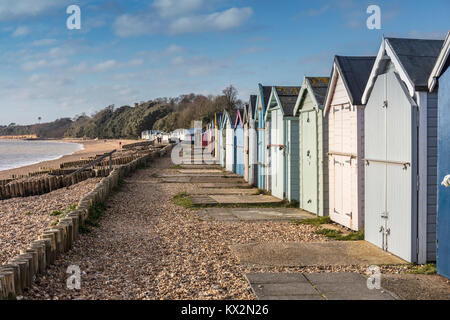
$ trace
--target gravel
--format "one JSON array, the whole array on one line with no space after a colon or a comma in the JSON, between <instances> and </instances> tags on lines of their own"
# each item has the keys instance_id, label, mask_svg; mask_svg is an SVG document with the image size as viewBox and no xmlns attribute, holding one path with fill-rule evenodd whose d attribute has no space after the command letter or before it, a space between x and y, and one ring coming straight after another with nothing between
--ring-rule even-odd
<instances>
[{"instance_id":1,"label":"gravel","mask_svg":"<svg viewBox=\"0 0 450 320\"><path fill-rule=\"evenodd\" d=\"M63 188L40 196L35 196L23 198L16 198L5 200L0 200L0 264L6 263L9 259L19 254L19 251L27 247L31 241L36 240L38 236L44 229L48 228L57 218L49 215L54 211L63 211L67 209L72 205L78 203L79 199L91 191L101 178L92 178L72 186L67 189Z\"/></svg>"},{"instance_id":2,"label":"gravel","mask_svg":"<svg viewBox=\"0 0 450 320\"><path fill-rule=\"evenodd\" d=\"M155 161L150 169L140 170L132 176L128 178L120 191L112 195L107 204L108 208L98 228L93 229L91 233L83 235L72 251L61 258L49 271L47 275L39 278L32 289L24 295L24 299L155 299L256 299L244 277L248 272L327 272L350 271L365 273L366 268L361 266L323 267L303 267L298 268L242 266L230 250L230 245L269 241L288 242L306 242L331 241L321 235L315 235L316 226L269 222L259 223L237 222L233 223L202 221L195 210L185 209L172 203L172 197L177 193L195 189L195 185L169 183L165 184L159 183L153 173L172 174L177 172L167 168L171 166L170 160L166 158ZM66 289L67 269L68 265L78 265L82 271L81 282L81 289L73 291ZM399 273L408 268L404 266L382 266L382 273Z\"/></svg>"}]
</instances>

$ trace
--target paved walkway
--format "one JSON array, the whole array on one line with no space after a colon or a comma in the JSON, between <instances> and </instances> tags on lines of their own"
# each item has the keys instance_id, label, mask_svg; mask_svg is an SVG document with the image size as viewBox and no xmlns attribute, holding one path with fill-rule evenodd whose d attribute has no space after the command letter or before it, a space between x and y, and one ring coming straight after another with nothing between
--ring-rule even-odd
<instances>
[{"instance_id":1,"label":"paved walkway","mask_svg":"<svg viewBox=\"0 0 450 320\"><path fill-rule=\"evenodd\" d=\"M262 300L394 300L396 296L383 289L369 289L367 285L367 279L358 273L312 273L308 274L296 273L280 273L276 274L270 273L261 273L257 274L254 273L245 275L255 294Z\"/></svg>"},{"instance_id":2,"label":"paved walkway","mask_svg":"<svg viewBox=\"0 0 450 320\"><path fill-rule=\"evenodd\" d=\"M313 217L314 216L301 210L293 208L207 208L202 210L197 214L205 220L226 221L230 222L245 221L249 222L266 221L284 221L301 220Z\"/></svg>"},{"instance_id":3,"label":"paved walkway","mask_svg":"<svg viewBox=\"0 0 450 320\"><path fill-rule=\"evenodd\" d=\"M299 266L362 265L390 265L407 264L405 261L365 241L329 241L331 242L303 243L265 243L243 244L232 246L232 250L238 257L241 263L254 264L268 266Z\"/></svg>"}]
</instances>

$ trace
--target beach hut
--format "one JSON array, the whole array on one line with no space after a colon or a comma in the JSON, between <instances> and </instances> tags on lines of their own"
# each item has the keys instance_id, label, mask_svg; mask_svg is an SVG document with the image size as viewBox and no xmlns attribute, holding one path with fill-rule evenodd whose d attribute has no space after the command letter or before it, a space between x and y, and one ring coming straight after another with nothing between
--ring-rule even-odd
<instances>
[{"instance_id":1,"label":"beach hut","mask_svg":"<svg viewBox=\"0 0 450 320\"><path fill-rule=\"evenodd\" d=\"M251 185L256 185L256 180L255 178L257 174L257 168L256 164L257 160L257 144L256 121L255 123L256 115L256 107L257 95L251 95L248 104L245 105L243 118L244 126L244 179Z\"/></svg>"},{"instance_id":2,"label":"beach hut","mask_svg":"<svg viewBox=\"0 0 450 320\"><path fill-rule=\"evenodd\" d=\"M223 127L224 135L223 133L224 141L224 153L225 157L224 159L225 169L228 171L235 172L234 153L234 123L231 119L236 119L236 112L229 112L225 110L224 112Z\"/></svg>"},{"instance_id":3,"label":"beach hut","mask_svg":"<svg viewBox=\"0 0 450 320\"><path fill-rule=\"evenodd\" d=\"M294 117L294 108L300 91L300 87L285 87L277 86L272 88L272 92L267 105L267 111L265 117L266 125L269 124L270 130L270 142L267 149L271 161L269 162L271 190L273 195L281 199L294 200L299 201L298 164L299 149L298 138L298 117Z\"/></svg>"},{"instance_id":4,"label":"beach hut","mask_svg":"<svg viewBox=\"0 0 450 320\"><path fill-rule=\"evenodd\" d=\"M361 102L362 95L374 63L376 57L353 57L335 56L330 83L325 100L324 115L328 124L328 151L329 215L331 220L358 232L364 225L364 107Z\"/></svg>"},{"instance_id":5,"label":"beach hut","mask_svg":"<svg viewBox=\"0 0 450 320\"><path fill-rule=\"evenodd\" d=\"M438 131L437 133L438 147L437 188L438 195L437 218L437 269L439 274L450 279L450 176L450 81L450 43L450 33L448 33L443 47L439 55L428 82L429 86L429 92L433 94L438 90ZM427 116L436 117L435 113Z\"/></svg>"},{"instance_id":6,"label":"beach hut","mask_svg":"<svg viewBox=\"0 0 450 320\"><path fill-rule=\"evenodd\" d=\"M365 111L364 133L365 147L365 236L366 240L410 262L423 263L436 260L436 207L437 156L436 152L437 140L436 136L437 126L437 93L428 93L428 80L443 43L439 40L429 40L387 38L383 40L362 98L362 103L366 104Z\"/></svg>"},{"instance_id":7,"label":"beach hut","mask_svg":"<svg viewBox=\"0 0 450 320\"><path fill-rule=\"evenodd\" d=\"M218 163L220 158L219 157L220 153L219 148L219 123L220 119L218 119L216 112L214 115L214 138L213 136L214 142L214 156L216 160L216 163Z\"/></svg>"},{"instance_id":8,"label":"beach hut","mask_svg":"<svg viewBox=\"0 0 450 320\"><path fill-rule=\"evenodd\" d=\"M243 110L237 110L234 123L234 167L233 172L241 176L244 176L244 128L241 114Z\"/></svg>"},{"instance_id":9,"label":"beach hut","mask_svg":"<svg viewBox=\"0 0 450 320\"><path fill-rule=\"evenodd\" d=\"M259 189L266 190L266 142L265 117L266 107L271 94L272 86L264 86L258 83L258 90L256 106L256 119L255 119L257 130L257 150L256 169L257 173L256 178L256 185Z\"/></svg>"},{"instance_id":10,"label":"beach hut","mask_svg":"<svg viewBox=\"0 0 450 320\"><path fill-rule=\"evenodd\" d=\"M218 142L218 163L219 163L221 167L225 167L225 142L224 133L225 131L223 125L224 127L224 120L223 122L224 116L224 112L222 112L222 113L218 115L218 134L217 138Z\"/></svg>"},{"instance_id":11,"label":"beach hut","mask_svg":"<svg viewBox=\"0 0 450 320\"><path fill-rule=\"evenodd\" d=\"M299 170L297 177L299 184L299 207L304 210L320 216L328 215L328 167L327 152L328 142L327 119L323 117L323 111L324 101L330 79L326 77L305 77L300 92L297 97L294 109L294 114L297 118L299 127L297 133L299 148L299 160L297 163Z\"/></svg>"}]
</instances>

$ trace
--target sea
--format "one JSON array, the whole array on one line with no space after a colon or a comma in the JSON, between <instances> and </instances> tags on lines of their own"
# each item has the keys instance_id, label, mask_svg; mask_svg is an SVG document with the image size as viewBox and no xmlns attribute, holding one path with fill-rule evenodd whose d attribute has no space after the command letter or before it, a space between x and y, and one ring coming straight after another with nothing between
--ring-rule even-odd
<instances>
[{"instance_id":1,"label":"sea","mask_svg":"<svg viewBox=\"0 0 450 320\"><path fill-rule=\"evenodd\" d=\"M65 155L69 155L83 149L83 144L49 141L29 140L0 140L0 171L21 167L34 164L45 161L54 160L58 159Z\"/></svg>"}]
</instances>

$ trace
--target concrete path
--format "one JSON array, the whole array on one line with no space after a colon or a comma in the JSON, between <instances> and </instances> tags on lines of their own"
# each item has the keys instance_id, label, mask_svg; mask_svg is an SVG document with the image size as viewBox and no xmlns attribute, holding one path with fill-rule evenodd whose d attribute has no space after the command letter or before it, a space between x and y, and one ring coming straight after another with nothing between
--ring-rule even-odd
<instances>
[{"instance_id":1,"label":"concrete path","mask_svg":"<svg viewBox=\"0 0 450 320\"><path fill-rule=\"evenodd\" d=\"M225 183L202 183L198 184L198 187L201 188L219 188L223 189L238 188L253 188L253 187L247 184L241 183L231 183L227 182Z\"/></svg>"},{"instance_id":2,"label":"concrete path","mask_svg":"<svg viewBox=\"0 0 450 320\"><path fill-rule=\"evenodd\" d=\"M200 189L197 189L189 192L190 195L243 195L241 196L248 195L256 195L259 193L258 189L252 188L228 188L230 189L224 188L204 188Z\"/></svg>"},{"instance_id":3,"label":"concrete path","mask_svg":"<svg viewBox=\"0 0 450 320\"><path fill-rule=\"evenodd\" d=\"M395 296L383 289L369 289L367 285L367 279L363 276L357 273L314 273L310 274L294 273L254 273L245 275L254 292L260 300L395 300Z\"/></svg>"},{"instance_id":4,"label":"concrete path","mask_svg":"<svg viewBox=\"0 0 450 320\"><path fill-rule=\"evenodd\" d=\"M220 174L226 173L222 170L218 169L179 169L178 172L182 174L207 174L222 173Z\"/></svg>"},{"instance_id":5,"label":"concrete path","mask_svg":"<svg viewBox=\"0 0 450 320\"><path fill-rule=\"evenodd\" d=\"M234 195L195 195L191 196L192 203L199 206L206 205L259 205L280 204L284 201L273 196L265 195L244 195L246 196L238 195Z\"/></svg>"},{"instance_id":6,"label":"concrete path","mask_svg":"<svg viewBox=\"0 0 450 320\"><path fill-rule=\"evenodd\" d=\"M270 266L290 266L294 267L307 266L321 266L368 265L385 265L408 264L405 261L365 241L334 241L333 242L291 243L262 243L238 245L231 246L232 251L236 254L241 263L248 264Z\"/></svg>"},{"instance_id":7,"label":"concrete path","mask_svg":"<svg viewBox=\"0 0 450 320\"><path fill-rule=\"evenodd\" d=\"M195 164L184 164L179 167L182 169L189 169L200 170L204 170L215 169L220 170L223 168L219 165L215 165L199 164L201 165Z\"/></svg>"},{"instance_id":8,"label":"concrete path","mask_svg":"<svg viewBox=\"0 0 450 320\"><path fill-rule=\"evenodd\" d=\"M206 176L197 176L169 175L161 178L163 183L207 183L220 184L224 183L233 185L240 184L247 185L243 179L230 176L230 177Z\"/></svg>"},{"instance_id":9,"label":"concrete path","mask_svg":"<svg viewBox=\"0 0 450 320\"><path fill-rule=\"evenodd\" d=\"M198 214L205 220L225 221L234 222L250 221L255 222L259 221L263 222L270 221L283 221L302 220L308 218L314 217L314 216L301 210L293 208L218 208L207 208L200 211Z\"/></svg>"}]
</instances>

